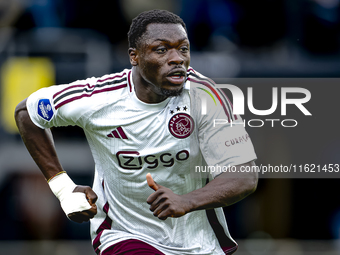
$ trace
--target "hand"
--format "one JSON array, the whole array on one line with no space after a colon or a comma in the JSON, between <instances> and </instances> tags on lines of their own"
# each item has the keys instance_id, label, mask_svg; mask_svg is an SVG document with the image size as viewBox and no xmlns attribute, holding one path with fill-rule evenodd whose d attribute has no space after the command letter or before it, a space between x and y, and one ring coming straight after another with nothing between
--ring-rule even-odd
<instances>
[{"instance_id":1,"label":"hand","mask_svg":"<svg viewBox=\"0 0 340 255\"><path fill-rule=\"evenodd\" d=\"M166 220L168 217L172 217L176 218L184 215L189 211L189 207L190 201L186 199L182 196L176 194L171 190L154 182L153 178L149 172L146 176L147 182L150 188L156 191L150 195L147 200L147 203L150 204L150 210L155 213L152 214L162 220Z\"/></svg>"},{"instance_id":2,"label":"hand","mask_svg":"<svg viewBox=\"0 0 340 255\"><path fill-rule=\"evenodd\" d=\"M88 201L91 206L92 207L88 210L77 212L75 212L68 214L69 219L78 223L87 222L97 214L97 207L95 203L97 200L97 196L90 186L82 186L78 185L73 191L74 192L80 192L85 193L86 197Z\"/></svg>"}]
</instances>

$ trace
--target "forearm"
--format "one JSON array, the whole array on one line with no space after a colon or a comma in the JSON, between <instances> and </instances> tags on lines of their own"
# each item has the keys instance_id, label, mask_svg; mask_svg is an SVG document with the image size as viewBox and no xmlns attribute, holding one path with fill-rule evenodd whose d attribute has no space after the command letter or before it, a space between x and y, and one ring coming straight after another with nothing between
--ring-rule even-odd
<instances>
[{"instance_id":1,"label":"forearm","mask_svg":"<svg viewBox=\"0 0 340 255\"><path fill-rule=\"evenodd\" d=\"M29 152L47 180L59 173L63 170L56 153L52 135L50 129L42 129L36 126L30 119L26 106L26 99L16 106L15 115L15 119L22 138ZM49 183L49 185L52 191L60 201L62 208L67 216L72 220L79 223L87 221L97 213L97 209L95 204L97 197L93 190L89 187L85 186L78 186L70 179L68 175L64 173L52 179Z\"/></svg>"},{"instance_id":2,"label":"forearm","mask_svg":"<svg viewBox=\"0 0 340 255\"><path fill-rule=\"evenodd\" d=\"M44 175L47 180L59 172L64 171L58 159L53 140L52 134L50 129L42 129L36 126L31 120L28 114L26 106L26 99L21 102L17 105L15 112L15 120L24 143L32 157Z\"/></svg>"},{"instance_id":3,"label":"forearm","mask_svg":"<svg viewBox=\"0 0 340 255\"><path fill-rule=\"evenodd\" d=\"M225 172L227 173L223 173L202 188L193 191L182 196L189 202L189 212L204 209L208 209L227 206L236 203L255 191L257 186L257 182L258 178L257 173L229 173ZM238 166L237 165L237 169L244 165L255 166L254 161Z\"/></svg>"}]
</instances>

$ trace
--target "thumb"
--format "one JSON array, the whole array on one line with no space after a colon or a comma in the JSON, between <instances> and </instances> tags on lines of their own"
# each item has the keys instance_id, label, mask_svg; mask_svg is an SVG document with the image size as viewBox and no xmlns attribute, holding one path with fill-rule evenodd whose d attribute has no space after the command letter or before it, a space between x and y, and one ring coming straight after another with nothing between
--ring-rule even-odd
<instances>
[{"instance_id":1,"label":"thumb","mask_svg":"<svg viewBox=\"0 0 340 255\"><path fill-rule=\"evenodd\" d=\"M98 198L95 192L89 187L88 189L85 189L85 193L88 201L89 201L90 205L95 205L96 202Z\"/></svg>"},{"instance_id":2,"label":"thumb","mask_svg":"<svg viewBox=\"0 0 340 255\"><path fill-rule=\"evenodd\" d=\"M73 192L76 192L85 193L86 198L91 206L95 204L97 200L97 196L95 192L93 191L91 187L87 186L77 185Z\"/></svg>"},{"instance_id":3,"label":"thumb","mask_svg":"<svg viewBox=\"0 0 340 255\"><path fill-rule=\"evenodd\" d=\"M150 188L151 188L156 191L157 191L159 187L158 186L154 180L153 179L150 173L149 172L146 176L147 182Z\"/></svg>"}]
</instances>

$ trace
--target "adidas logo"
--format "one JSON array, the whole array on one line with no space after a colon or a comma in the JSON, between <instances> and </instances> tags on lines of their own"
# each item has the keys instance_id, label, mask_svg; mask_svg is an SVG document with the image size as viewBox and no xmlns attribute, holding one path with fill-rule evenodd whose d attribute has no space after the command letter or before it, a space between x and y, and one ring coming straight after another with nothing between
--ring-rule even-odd
<instances>
[{"instance_id":1,"label":"adidas logo","mask_svg":"<svg viewBox=\"0 0 340 255\"><path fill-rule=\"evenodd\" d=\"M128 139L124 131L123 131L122 127L118 127L112 131L111 132L111 133L106 136L112 138L124 139Z\"/></svg>"}]
</instances>

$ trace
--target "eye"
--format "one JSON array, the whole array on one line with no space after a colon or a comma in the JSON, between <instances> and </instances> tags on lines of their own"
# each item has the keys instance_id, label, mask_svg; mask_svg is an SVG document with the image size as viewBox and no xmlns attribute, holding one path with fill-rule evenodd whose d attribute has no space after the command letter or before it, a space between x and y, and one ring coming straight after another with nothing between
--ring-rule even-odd
<instances>
[{"instance_id":1,"label":"eye","mask_svg":"<svg viewBox=\"0 0 340 255\"><path fill-rule=\"evenodd\" d=\"M164 47L159 47L161 48L157 48L156 51L158 54L163 54L168 50Z\"/></svg>"},{"instance_id":2,"label":"eye","mask_svg":"<svg viewBox=\"0 0 340 255\"><path fill-rule=\"evenodd\" d=\"M184 46L180 48L180 50L182 53L186 53L189 52L189 47L185 46Z\"/></svg>"}]
</instances>

